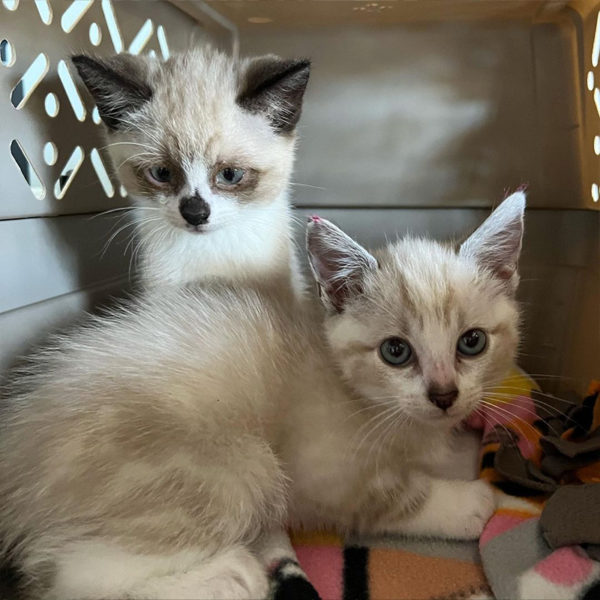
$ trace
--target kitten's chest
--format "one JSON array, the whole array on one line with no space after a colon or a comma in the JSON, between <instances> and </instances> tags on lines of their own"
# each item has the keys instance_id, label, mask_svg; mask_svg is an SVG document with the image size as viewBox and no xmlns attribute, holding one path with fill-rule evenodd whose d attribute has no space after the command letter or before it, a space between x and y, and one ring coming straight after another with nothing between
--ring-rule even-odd
<instances>
[{"instance_id":1,"label":"kitten's chest","mask_svg":"<svg viewBox=\"0 0 600 600\"><path fill-rule=\"evenodd\" d=\"M403 428L386 436L368 435L369 429L360 426L350 417L320 415L323 423L312 421L312 434L302 443L299 439L295 446L296 452L287 459L292 467L290 474L292 482L292 515L295 520L309 526L332 525L336 527L351 528L361 517L360 513L373 504L382 503L385 499L399 493L410 497L413 475L426 471L447 452L446 436L433 433L428 437L417 431L408 434ZM329 420L329 427L323 426Z\"/></svg>"}]
</instances>

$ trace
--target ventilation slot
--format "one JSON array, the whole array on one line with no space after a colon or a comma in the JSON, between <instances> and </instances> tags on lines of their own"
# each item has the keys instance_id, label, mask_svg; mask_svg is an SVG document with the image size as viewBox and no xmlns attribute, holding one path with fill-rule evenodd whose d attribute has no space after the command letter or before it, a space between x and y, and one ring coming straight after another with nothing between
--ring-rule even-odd
<instances>
[{"instance_id":1,"label":"ventilation slot","mask_svg":"<svg viewBox=\"0 0 600 600\"><path fill-rule=\"evenodd\" d=\"M48 0L35 0L35 4L41 19L43 23L47 25L51 24L53 15L51 7Z\"/></svg>"},{"instance_id":2,"label":"ventilation slot","mask_svg":"<svg viewBox=\"0 0 600 600\"><path fill-rule=\"evenodd\" d=\"M102 0L102 9L113 46L116 53L119 53L123 51L124 47L121 34L115 17L114 9L110 0Z\"/></svg>"},{"instance_id":3,"label":"ventilation slot","mask_svg":"<svg viewBox=\"0 0 600 600\"><path fill-rule=\"evenodd\" d=\"M90 26L89 33L90 42L95 46L99 46L102 40L102 33L100 28L97 23L93 22Z\"/></svg>"},{"instance_id":4,"label":"ventilation slot","mask_svg":"<svg viewBox=\"0 0 600 600\"><path fill-rule=\"evenodd\" d=\"M18 7L19 3L19 0L2 0L2 3L5 8L11 11L15 11Z\"/></svg>"},{"instance_id":5,"label":"ventilation slot","mask_svg":"<svg viewBox=\"0 0 600 600\"><path fill-rule=\"evenodd\" d=\"M57 97L54 93L48 93L45 98L45 102L44 103L46 112L49 116L53 118L57 116L59 112L60 106L59 101Z\"/></svg>"},{"instance_id":6,"label":"ventilation slot","mask_svg":"<svg viewBox=\"0 0 600 600\"><path fill-rule=\"evenodd\" d=\"M49 64L46 54L40 53L30 65L22 77L12 90L11 95L11 102L15 108L20 109L25 105L31 95L48 72Z\"/></svg>"},{"instance_id":7,"label":"ventilation slot","mask_svg":"<svg viewBox=\"0 0 600 600\"><path fill-rule=\"evenodd\" d=\"M131 43L129 47L128 52L135 55L139 54L144 48L150 39L153 33L154 29L153 24L151 19L147 19L138 32Z\"/></svg>"},{"instance_id":8,"label":"ventilation slot","mask_svg":"<svg viewBox=\"0 0 600 600\"><path fill-rule=\"evenodd\" d=\"M86 115L86 111L78 91L64 60L59 61L57 70L60 79L70 103L76 116L79 121L84 121Z\"/></svg>"},{"instance_id":9,"label":"ventilation slot","mask_svg":"<svg viewBox=\"0 0 600 600\"><path fill-rule=\"evenodd\" d=\"M164 60L168 60L170 56L170 51L168 46L165 32L164 27L161 25L157 27L157 37L162 56Z\"/></svg>"},{"instance_id":10,"label":"ventilation slot","mask_svg":"<svg viewBox=\"0 0 600 600\"><path fill-rule=\"evenodd\" d=\"M592 49L592 65L597 68L600 54L600 10L598 13L596 26L593 44Z\"/></svg>"},{"instance_id":11,"label":"ventilation slot","mask_svg":"<svg viewBox=\"0 0 600 600\"><path fill-rule=\"evenodd\" d=\"M92 114L91 112L93 122L98 125L99 124L101 123L101 119L99 113L98 108L95 106L92 111Z\"/></svg>"},{"instance_id":12,"label":"ventilation slot","mask_svg":"<svg viewBox=\"0 0 600 600\"><path fill-rule=\"evenodd\" d=\"M65 33L70 33L75 27L89 9L93 3L93 0L74 0L68 8L64 12L61 19L61 27Z\"/></svg>"},{"instance_id":13,"label":"ventilation slot","mask_svg":"<svg viewBox=\"0 0 600 600\"><path fill-rule=\"evenodd\" d=\"M90 159L100 182L104 190L105 194L109 197L113 197L115 192L113 186L101 157L97 149L93 148L90 154Z\"/></svg>"},{"instance_id":14,"label":"ventilation slot","mask_svg":"<svg viewBox=\"0 0 600 600\"><path fill-rule=\"evenodd\" d=\"M77 146L67 161L54 187L54 194L57 199L62 199L70 186L83 161L84 155L82 148Z\"/></svg>"},{"instance_id":15,"label":"ventilation slot","mask_svg":"<svg viewBox=\"0 0 600 600\"><path fill-rule=\"evenodd\" d=\"M52 142L48 142L44 145L43 152L43 156L45 163L49 166L56 164L58 157L58 151L56 145Z\"/></svg>"},{"instance_id":16,"label":"ventilation slot","mask_svg":"<svg viewBox=\"0 0 600 600\"><path fill-rule=\"evenodd\" d=\"M11 154L32 192L35 197L40 200L44 198L46 193L45 188L33 166L19 142L16 140L12 140L10 147Z\"/></svg>"},{"instance_id":17,"label":"ventilation slot","mask_svg":"<svg viewBox=\"0 0 600 600\"><path fill-rule=\"evenodd\" d=\"M9 67L13 65L16 59L16 54L12 45L8 40L2 39L0 42L0 61L4 66Z\"/></svg>"}]
</instances>

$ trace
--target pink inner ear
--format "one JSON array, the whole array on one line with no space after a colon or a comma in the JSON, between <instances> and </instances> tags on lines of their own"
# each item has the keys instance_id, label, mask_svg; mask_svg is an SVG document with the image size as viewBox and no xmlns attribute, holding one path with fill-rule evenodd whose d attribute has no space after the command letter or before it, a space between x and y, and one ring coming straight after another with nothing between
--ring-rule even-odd
<instances>
[{"instance_id":1,"label":"pink inner ear","mask_svg":"<svg viewBox=\"0 0 600 600\"><path fill-rule=\"evenodd\" d=\"M496 271L496 276L500 279L505 280L509 280L514 275L515 269L511 267L507 266L504 266Z\"/></svg>"}]
</instances>

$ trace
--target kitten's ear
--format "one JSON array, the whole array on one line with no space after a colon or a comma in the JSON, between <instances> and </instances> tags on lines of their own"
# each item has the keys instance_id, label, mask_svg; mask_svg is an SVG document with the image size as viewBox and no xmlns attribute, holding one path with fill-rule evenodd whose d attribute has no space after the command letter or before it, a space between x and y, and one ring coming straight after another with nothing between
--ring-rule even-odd
<instances>
[{"instance_id":1,"label":"kitten's ear","mask_svg":"<svg viewBox=\"0 0 600 600\"><path fill-rule=\"evenodd\" d=\"M270 122L276 132L281 133L288 133L294 130L301 114L303 96L308 82L310 71L310 61L305 59L297 60L284 60L272 55L254 59L248 62L241 75L240 88L237 99L239 105L250 112L263 113Z\"/></svg>"},{"instance_id":2,"label":"kitten's ear","mask_svg":"<svg viewBox=\"0 0 600 600\"><path fill-rule=\"evenodd\" d=\"M499 206L486 220L460 247L460 255L474 258L476 262L490 271L499 279L505 281L510 294L515 291L518 283L517 265L521 249L524 226L524 215L526 200L524 192L519 191L506 198Z\"/></svg>"},{"instance_id":3,"label":"kitten's ear","mask_svg":"<svg viewBox=\"0 0 600 600\"><path fill-rule=\"evenodd\" d=\"M153 92L147 81L148 62L144 58L126 54L121 54L108 58L98 59L83 55L74 55L71 59L84 83L96 102L100 116L104 122L110 129L116 130L123 127L123 121L129 113L139 109L152 98Z\"/></svg>"},{"instance_id":4,"label":"kitten's ear","mask_svg":"<svg viewBox=\"0 0 600 600\"><path fill-rule=\"evenodd\" d=\"M316 217L311 217L307 229L307 247L310 263L314 276L320 287L322 299L326 306L332 308L337 312L341 312L348 300L363 292L365 278L369 273L377 270L378 266L376 259L362 247L329 221Z\"/></svg>"}]
</instances>

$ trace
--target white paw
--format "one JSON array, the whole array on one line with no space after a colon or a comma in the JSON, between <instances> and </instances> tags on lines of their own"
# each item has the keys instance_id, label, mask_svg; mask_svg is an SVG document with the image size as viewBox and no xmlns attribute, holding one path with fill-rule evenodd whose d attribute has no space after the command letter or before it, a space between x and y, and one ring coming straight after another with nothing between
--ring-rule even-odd
<instances>
[{"instance_id":1,"label":"white paw","mask_svg":"<svg viewBox=\"0 0 600 600\"><path fill-rule=\"evenodd\" d=\"M449 528L448 535L460 539L478 539L496 507L496 503L493 489L489 484L481 480L463 483L456 491L455 508L453 517L448 524Z\"/></svg>"}]
</instances>

